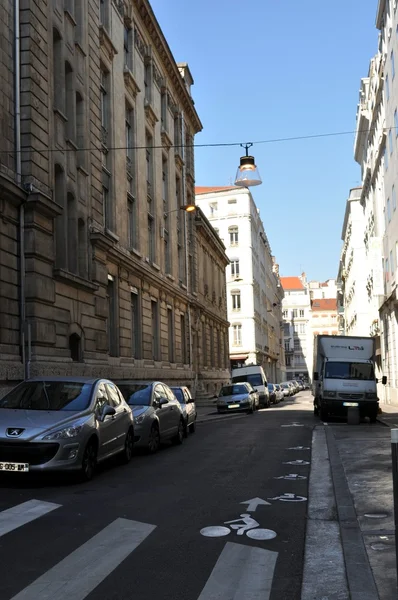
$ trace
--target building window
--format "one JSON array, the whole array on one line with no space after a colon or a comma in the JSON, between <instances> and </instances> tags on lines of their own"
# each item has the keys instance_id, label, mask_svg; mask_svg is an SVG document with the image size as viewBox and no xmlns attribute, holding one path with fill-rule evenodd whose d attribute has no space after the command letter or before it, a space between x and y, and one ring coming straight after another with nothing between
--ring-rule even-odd
<instances>
[{"instance_id":1,"label":"building window","mask_svg":"<svg viewBox=\"0 0 398 600\"><path fill-rule=\"evenodd\" d=\"M144 75L145 100L146 104L151 104L152 98L152 63L151 59L148 55L146 58L145 56Z\"/></svg>"},{"instance_id":2,"label":"building window","mask_svg":"<svg viewBox=\"0 0 398 600\"><path fill-rule=\"evenodd\" d=\"M388 223L391 222L391 209L390 198L388 198L387 201L387 213Z\"/></svg>"},{"instance_id":3,"label":"building window","mask_svg":"<svg viewBox=\"0 0 398 600\"><path fill-rule=\"evenodd\" d=\"M67 269L72 273L78 273L78 242L77 211L76 200L73 194L69 192L67 195L67 228L66 232L67 242Z\"/></svg>"},{"instance_id":4,"label":"building window","mask_svg":"<svg viewBox=\"0 0 398 600\"><path fill-rule=\"evenodd\" d=\"M162 89L161 94L161 126L162 130L167 132L167 125L168 127L167 118L167 94L166 89Z\"/></svg>"},{"instance_id":5,"label":"building window","mask_svg":"<svg viewBox=\"0 0 398 600\"><path fill-rule=\"evenodd\" d=\"M163 157L162 164L162 191L163 209L166 214L169 209L169 173L168 162L167 158ZM166 219L168 217L165 215Z\"/></svg>"},{"instance_id":6,"label":"building window","mask_svg":"<svg viewBox=\"0 0 398 600\"><path fill-rule=\"evenodd\" d=\"M294 350L299 350L301 346L300 341L300 339L299 338L295 338L294 341Z\"/></svg>"},{"instance_id":7,"label":"building window","mask_svg":"<svg viewBox=\"0 0 398 600\"><path fill-rule=\"evenodd\" d=\"M207 366L208 355L207 354L207 338L206 323L202 322L202 348L203 366Z\"/></svg>"},{"instance_id":8,"label":"building window","mask_svg":"<svg viewBox=\"0 0 398 600\"><path fill-rule=\"evenodd\" d=\"M288 317L288 310L283 310L282 314L283 318L283 319L287 319Z\"/></svg>"},{"instance_id":9,"label":"building window","mask_svg":"<svg viewBox=\"0 0 398 600\"><path fill-rule=\"evenodd\" d=\"M135 198L129 193L127 198L128 212L128 244L130 249L137 248L137 210Z\"/></svg>"},{"instance_id":10,"label":"building window","mask_svg":"<svg viewBox=\"0 0 398 600\"><path fill-rule=\"evenodd\" d=\"M100 89L101 105L101 116L102 138L102 142L103 146L108 147L108 138L110 117L109 112L109 74L103 69L101 69Z\"/></svg>"},{"instance_id":11,"label":"building window","mask_svg":"<svg viewBox=\"0 0 398 600\"><path fill-rule=\"evenodd\" d=\"M299 326L299 333L301 334L305 334L306 329L305 324L306 323L300 323Z\"/></svg>"},{"instance_id":12,"label":"building window","mask_svg":"<svg viewBox=\"0 0 398 600\"><path fill-rule=\"evenodd\" d=\"M87 251L87 236L85 222L83 219L78 219L78 267L78 273L80 277L85 278L87 277L88 265L87 258L88 260Z\"/></svg>"},{"instance_id":13,"label":"building window","mask_svg":"<svg viewBox=\"0 0 398 600\"><path fill-rule=\"evenodd\" d=\"M290 327L289 323L285 323L284 326L284 335L286 336L290 335Z\"/></svg>"},{"instance_id":14,"label":"building window","mask_svg":"<svg viewBox=\"0 0 398 600\"><path fill-rule=\"evenodd\" d=\"M112 206L111 202L110 179L110 175L107 170L103 169L102 174L102 199L103 207L104 223L105 229L111 230L112 226Z\"/></svg>"},{"instance_id":15,"label":"building window","mask_svg":"<svg viewBox=\"0 0 398 600\"><path fill-rule=\"evenodd\" d=\"M384 155L384 162L385 170L387 170L389 165L389 160L387 150L387 148L384 148L383 157Z\"/></svg>"},{"instance_id":16,"label":"building window","mask_svg":"<svg viewBox=\"0 0 398 600\"><path fill-rule=\"evenodd\" d=\"M297 318L298 314L298 310L297 309L293 309L292 313L292 317L295 318Z\"/></svg>"},{"instance_id":17,"label":"building window","mask_svg":"<svg viewBox=\"0 0 398 600\"><path fill-rule=\"evenodd\" d=\"M235 324L232 326L233 332L233 345L236 346L241 346L242 344L242 326L239 324Z\"/></svg>"},{"instance_id":18,"label":"building window","mask_svg":"<svg viewBox=\"0 0 398 600\"><path fill-rule=\"evenodd\" d=\"M171 274L171 254L169 240L169 233L168 231L165 227L163 232L164 238L164 259L165 273L167 274Z\"/></svg>"},{"instance_id":19,"label":"building window","mask_svg":"<svg viewBox=\"0 0 398 600\"><path fill-rule=\"evenodd\" d=\"M74 86L74 73L70 63L66 61L65 64L65 112L67 119L66 125L65 127L67 140L68 139L74 142L76 138L75 129L75 118L76 100Z\"/></svg>"},{"instance_id":20,"label":"building window","mask_svg":"<svg viewBox=\"0 0 398 600\"><path fill-rule=\"evenodd\" d=\"M241 295L239 290L235 290L231 292L232 300L232 309L235 311L240 311L241 309Z\"/></svg>"},{"instance_id":21,"label":"building window","mask_svg":"<svg viewBox=\"0 0 398 600\"><path fill-rule=\"evenodd\" d=\"M210 203L209 207L210 209L210 217L216 217L217 215L218 207L217 203Z\"/></svg>"},{"instance_id":22,"label":"building window","mask_svg":"<svg viewBox=\"0 0 398 600\"><path fill-rule=\"evenodd\" d=\"M81 343L81 339L79 335L75 333L74 333L69 336L69 345L70 355L73 362L79 362L82 360Z\"/></svg>"},{"instance_id":23,"label":"building window","mask_svg":"<svg viewBox=\"0 0 398 600\"><path fill-rule=\"evenodd\" d=\"M109 0L100 0L100 24L102 25L106 28L108 28L109 12Z\"/></svg>"},{"instance_id":24,"label":"building window","mask_svg":"<svg viewBox=\"0 0 398 600\"><path fill-rule=\"evenodd\" d=\"M131 292L131 353L132 357L137 359L141 358L141 321L140 317L139 294Z\"/></svg>"},{"instance_id":25,"label":"building window","mask_svg":"<svg viewBox=\"0 0 398 600\"><path fill-rule=\"evenodd\" d=\"M117 313L116 290L116 283L114 279L111 275L108 275L107 297L108 305L108 318L107 322L108 338L109 352L110 356L118 356L117 338Z\"/></svg>"},{"instance_id":26,"label":"building window","mask_svg":"<svg viewBox=\"0 0 398 600\"><path fill-rule=\"evenodd\" d=\"M174 149L176 154L182 155L182 120L181 115L177 112L175 112L174 117Z\"/></svg>"},{"instance_id":27,"label":"building window","mask_svg":"<svg viewBox=\"0 0 398 600\"><path fill-rule=\"evenodd\" d=\"M152 331L152 360L159 360L159 314L158 305L157 301L151 300L151 309Z\"/></svg>"},{"instance_id":28,"label":"building window","mask_svg":"<svg viewBox=\"0 0 398 600\"><path fill-rule=\"evenodd\" d=\"M184 364L188 364L187 350L186 337L186 332L185 315L180 315L180 319L181 339L181 353L182 363Z\"/></svg>"},{"instance_id":29,"label":"building window","mask_svg":"<svg viewBox=\"0 0 398 600\"><path fill-rule=\"evenodd\" d=\"M147 223L148 231L148 249L147 247L148 254L148 258L151 263L155 263L155 244L154 217L150 214L148 214L148 219Z\"/></svg>"},{"instance_id":30,"label":"building window","mask_svg":"<svg viewBox=\"0 0 398 600\"><path fill-rule=\"evenodd\" d=\"M133 129L134 121L134 113L132 108L126 103L125 108L125 134L126 156L126 171L131 178L133 175L133 168L134 128Z\"/></svg>"},{"instance_id":31,"label":"building window","mask_svg":"<svg viewBox=\"0 0 398 600\"><path fill-rule=\"evenodd\" d=\"M126 26L124 28L124 67L132 71L133 69L133 51L132 34L132 30Z\"/></svg>"},{"instance_id":32,"label":"building window","mask_svg":"<svg viewBox=\"0 0 398 600\"><path fill-rule=\"evenodd\" d=\"M172 308L168 308L167 310L168 330L168 359L171 363L175 362L174 353L174 317Z\"/></svg>"},{"instance_id":33,"label":"building window","mask_svg":"<svg viewBox=\"0 0 398 600\"><path fill-rule=\"evenodd\" d=\"M298 335L299 331L299 326L298 324L294 324L293 329L294 334L295 336Z\"/></svg>"},{"instance_id":34,"label":"building window","mask_svg":"<svg viewBox=\"0 0 398 600\"><path fill-rule=\"evenodd\" d=\"M390 57L391 64L391 68L392 80L394 80L395 76L395 63L394 52L392 49Z\"/></svg>"},{"instance_id":35,"label":"building window","mask_svg":"<svg viewBox=\"0 0 398 600\"><path fill-rule=\"evenodd\" d=\"M147 198L149 201L152 200L153 188L153 143L152 136L147 133L146 138L146 166L147 188Z\"/></svg>"},{"instance_id":36,"label":"building window","mask_svg":"<svg viewBox=\"0 0 398 600\"><path fill-rule=\"evenodd\" d=\"M397 202L396 195L395 187L393 184L392 189L392 201L393 211L395 211L397 206Z\"/></svg>"},{"instance_id":37,"label":"building window","mask_svg":"<svg viewBox=\"0 0 398 600\"><path fill-rule=\"evenodd\" d=\"M286 367L291 367L291 358L290 356L287 356L285 357Z\"/></svg>"},{"instance_id":38,"label":"building window","mask_svg":"<svg viewBox=\"0 0 398 600\"><path fill-rule=\"evenodd\" d=\"M300 309L299 314L300 318L304 318L304 310L302 309Z\"/></svg>"},{"instance_id":39,"label":"building window","mask_svg":"<svg viewBox=\"0 0 398 600\"><path fill-rule=\"evenodd\" d=\"M64 112L64 90L65 84L63 79L64 73L62 69L62 39L58 30L54 28L53 31L53 87L54 107Z\"/></svg>"},{"instance_id":40,"label":"building window","mask_svg":"<svg viewBox=\"0 0 398 600\"><path fill-rule=\"evenodd\" d=\"M235 259L231 261L231 276L234 277L238 278L240 274L239 261L239 259Z\"/></svg>"},{"instance_id":41,"label":"building window","mask_svg":"<svg viewBox=\"0 0 398 600\"><path fill-rule=\"evenodd\" d=\"M231 246L235 246L238 245L239 241L238 227L236 226L232 226L234 227L229 227L229 231L230 243Z\"/></svg>"},{"instance_id":42,"label":"building window","mask_svg":"<svg viewBox=\"0 0 398 600\"><path fill-rule=\"evenodd\" d=\"M388 133L389 147L390 155L392 155L393 151L393 141L392 130L390 129Z\"/></svg>"},{"instance_id":43,"label":"building window","mask_svg":"<svg viewBox=\"0 0 398 600\"><path fill-rule=\"evenodd\" d=\"M212 324L210 327L210 366L213 367L215 366L215 346L214 341L215 343L214 336L214 327Z\"/></svg>"},{"instance_id":44,"label":"building window","mask_svg":"<svg viewBox=\"0 0 398 600\"><path fill-rule=\"evenodd\" d=\"M385 83L386 97L387 101L389 100L390 96L389 79L388 75L386 75L385 79Z\"/></svg>"}]
</instances>

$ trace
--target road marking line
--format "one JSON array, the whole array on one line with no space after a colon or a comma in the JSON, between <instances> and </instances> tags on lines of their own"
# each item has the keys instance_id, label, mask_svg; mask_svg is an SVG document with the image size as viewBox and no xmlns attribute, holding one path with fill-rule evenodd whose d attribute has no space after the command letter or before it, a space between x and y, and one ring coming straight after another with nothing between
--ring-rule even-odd
<instances>
[{"instance_id":1,"label":"road marking line","mask_svg":"<svg viewBox=\"0 0 398 600\"><path fill-rule=\"evenodd\" d=\"M215 566L200 595L198 600L219 600L228 598L228 600L241 600L245 598L269 600L272 586L274 572L278 553L256 547L227 542L217 561Z\"/></svg>"},{"instance_id":2,"label":"road marking line","mask_svg":"<svg viewBox=\"0 0 398 600\"><path fill-rule=\"evenodd\" d=\"M14 600L65 600L82 600L91 592L133 551L137 548L157 526L121 518L118 518L40 577L11 599Z\"/></svg>"},{"instance_id":3,"label":"road marking line","mask_svg":"<svg viewBox=\"0 0 398 600\"><path fill-rule=\"evenodd\" d=\"M0 537L56 509L60 507L61 505L49 502L41 501L33 499L0 512Z\"/></svg>"}]
</instances>

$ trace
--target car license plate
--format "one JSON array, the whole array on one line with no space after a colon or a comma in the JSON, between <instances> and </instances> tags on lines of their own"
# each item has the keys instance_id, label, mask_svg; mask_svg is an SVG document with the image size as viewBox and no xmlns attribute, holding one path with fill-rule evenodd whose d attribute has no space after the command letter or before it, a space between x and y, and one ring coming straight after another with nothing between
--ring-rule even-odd
<instances>
[{"instance_id":1,"label":"car license plate","mask_svg":"<svg viewBox=\"0 0 398 600\"><path fill-rule=\"evenodd\" d=\"M227 406L229 407L227 408L239 408L240 405L238 404L232 404Z\"/></svg>"},{"instance_id":2,"label":"car license plate","mask_svg":"<svg viewBox=\"0 0 398 600\"><path fill-rule=\"evenodd\" d=\"M28 472L29 470L29 464L27 463L13 463L7 462L1 463L0 461L0 471L17 472Z\"/></svg>"},{"instance_id":3,"label":"car license plate","mask_svg":"<svg viewBox=\"0 0 398 600\"><path fill-rule=\"evenodd\" d=\"M357 407L360 405L356 402L345 402L344 401L343 406L348 407Z\"/></svg>"}]
</instances>

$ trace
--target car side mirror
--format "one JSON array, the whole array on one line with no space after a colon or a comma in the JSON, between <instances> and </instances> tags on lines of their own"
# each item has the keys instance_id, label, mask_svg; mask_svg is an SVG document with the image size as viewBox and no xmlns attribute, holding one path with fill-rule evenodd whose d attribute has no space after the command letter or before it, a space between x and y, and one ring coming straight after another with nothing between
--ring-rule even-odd
<instances>
[{"instance_id":1,"label":"car side mirror","mask_svg":"<svg viewBox=\"0 0 398 600\"><path fill-rule=\"evenodd\" d=\"M318 372L314 372L313 377L314 381L318 381L319 379L319 374Z\"/></svg>"},{"instance_id":2,"label":"car side mirror","mask_svg":"<svg viewBox=\"0 0 398 600\"><path fill-rule=\"evenodd\" d=\"M159 407L162 408L162 406L169 403L169 400L165 398L161 398L158 403Z\"/></svg>"},{"instance_id":3,"label":"car side mirror","mask_svg":"<svg viewBox=\"0 0 398 600\"><path fill-rule=\"evenodd\" d=\"M387 384L387 376L383 376L382 379L382 384L385 385Z\"/></svg>"},{"instance_id":4,"label":"car side mirror","mask_svg":"<svg viewBox=\"0 0 398 600\"><path fill-rule=\"evenodd\" d=\"M116 414L116 412L115 408L107 404L106 404L102 410L101 419L103 421L105 420L107 416L112 416Z\"/></svg>"}]
</instances>

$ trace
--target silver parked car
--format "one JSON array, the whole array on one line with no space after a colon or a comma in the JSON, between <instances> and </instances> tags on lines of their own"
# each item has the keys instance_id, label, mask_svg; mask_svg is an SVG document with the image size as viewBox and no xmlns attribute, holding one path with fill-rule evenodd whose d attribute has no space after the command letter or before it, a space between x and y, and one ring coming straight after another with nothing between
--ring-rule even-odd
<instances>
[{"instance_id":1,"label":"silver parked car","mask_svg":"<svg viewBox=\"0 0 398 600\"><path fill-rule=\"evenodd\" d=\"M126 462L130 461L133 452L134 438L134 422L132 412L114 383L104 379L92 379L81 377L49 377L27 380L16 387L0 400L0 471L15 472L42 471L80 471L81 479L88 480L92 478L97 463L119 453Z\"/></svg>"},{"instance_id":2,"label":"silver parked car","mask_svg":"<svg viewBox=\"0 0 398 600\"><path fill-rule=\"evenodd\" d=\"M252 413L259 408L259 393L253 389L250 383L244 382L246 383L241 383L223 386L220 391L217 401L217 410L219 413L243 410Z\"/></svg>"},{"instance_id":3,"label":"silver parked car","mask_svg":"<svg viewBox=\"0 0 398 600\"><path fill-rule=\"evenodd\" d=\"M135 425L135 445L146 449L151 453L157 452L162 441L169 440L176 444L181 444L184 438L185 422L183 412L180 404L171 390L167 385L161 382L135 381L120 380L116 383L133 412Z\"/></svg>"},{"instance_id":4,"label":"silver parked car","mask_svg":"<svg viewBox=\"0 0 398 600\"><path fill-rule=\"evenodd\" d=\"M182 410L184 415L185 423L185 438L189 432L194 433L196 429L196 424L197 414L195 401L192 397L191 393L188 387L184 386L176 387L172 386L171 389L179 402L180 402Z\"/></svg>"}]
</instances>

